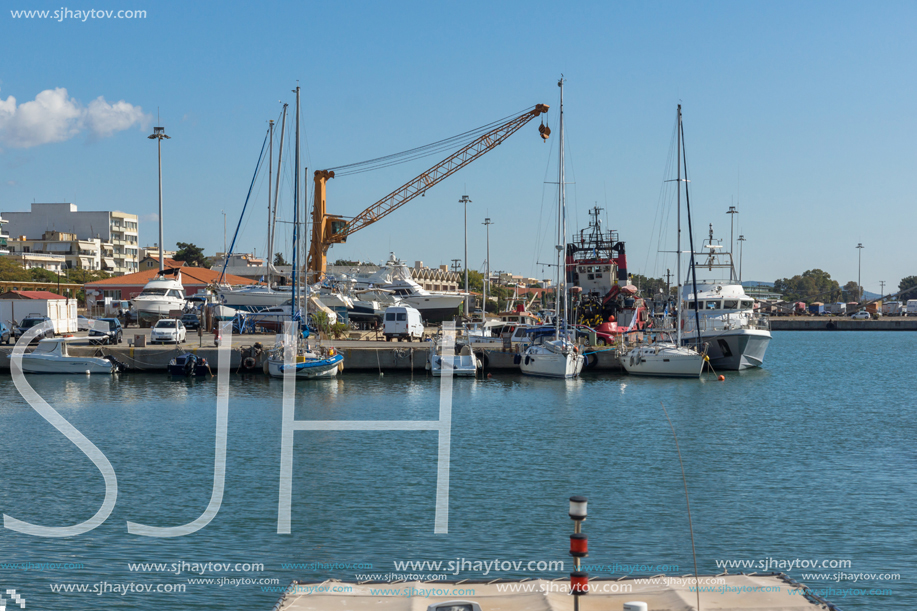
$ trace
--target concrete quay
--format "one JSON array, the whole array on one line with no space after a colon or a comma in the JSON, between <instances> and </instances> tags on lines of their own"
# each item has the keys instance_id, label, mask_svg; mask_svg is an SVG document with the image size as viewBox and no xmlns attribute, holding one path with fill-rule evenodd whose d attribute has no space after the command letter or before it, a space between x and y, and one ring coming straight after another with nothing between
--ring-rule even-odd
<instances>
[{"instance_id":1,"label":"concrete quay","mask_svg":"<svg viewBox=\"0 0 917 611\"><path fill-rule=\"evenodd\" d=\"M848 317L818 316L794 316L790 317L770 317L771 331L917 331L917 318L909 317L882 317L877 320L855 320Z\"/></svg>"},{"instance_id":2,"label":"concrete quay","mask_svg":"<svg viewBox=\"0 0 917 611\"><path fill-rule=\"evenodd\" d=\"M116 345L91 345L85 332L74 335L85 340L70 343L67 350L71 356L112 356L133 372L149 372L166 371L170 360L185 352L192 352L206 359L214 372L218 367L218 350L210 333L189 335L186 343L138 347L134 336L145 335L148 340L150 329L126 329L123 342ZM376 372L410 371L424 372L429 355L430 342L389 342L366 339L321 340L323 346L336 348L344 357L344 375L349 371ZM230 362L231 372L263 374L268 349L274 345L276 336L272 334L233 335ZM510 373L519 372L519 365L514 362L515 353L498 350L474 350L483 363L482 375L492 372ZM585 348L587 359L584 373L599 371L608 372L622 372L623 368L614 356L614 352L603 347ZM10 355L13 345L0 347L0 371L8 371L10 367ZM246 357L254 358L254 364L249 361L250 367L245 367Z\"/></svg>"}]
</instances>

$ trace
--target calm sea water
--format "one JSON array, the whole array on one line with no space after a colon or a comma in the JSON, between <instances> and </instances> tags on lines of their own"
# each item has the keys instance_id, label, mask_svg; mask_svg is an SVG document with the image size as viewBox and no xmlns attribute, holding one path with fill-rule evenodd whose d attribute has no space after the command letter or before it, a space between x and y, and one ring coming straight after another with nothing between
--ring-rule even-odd
<instances>
[{"instance_id":1,"label":"calm sea water","mask_svg":"<svg viewBox=\"0 0 917 611\"><path fill-rule=\"evenodd\" d=\"M674 441L660 404L664 402L678 433L688 479L700 572L719 572L716 560L849 560L847 574L899 574L901 579L832 582L802 575L838 573L838 569L792 569L788 573L815 588L888 588L892 594L828 596L844 610L917 609L917 419L917 333L807 333L777 332L762 370L727 374L726 382L655 380L593 374L568 383L499 374L488 380L454 380L449 534L434 535L437 435L428 431L296 432L294 455L292 535L277 535L282 383L259 376L234 376L231 382L226 490L222 507L210 525L189 536L158 540L127 534L126 521L167 527L196 520L211 499L216 382L131 374L113 378L29 377L32 386L108 456L118 476L118 501L110 518L93 532L69 539L43 539L0 529L1 563L71 563L83 566L24 570L0 565L0 586L23 593L30 609L270 609L281 595L260 584L188 584L188 578L275 579L283 587L293 579L354 579L356 575L393 573L396 561L564 560L569 572L567 496L589 497L589 564L678 565L672 574L691 573L691 550L682 481ZM103 478L91 462L25 403L7 376L0 378L0 510L9 517L57 527L84 521L96 512L104 496ZM425 376L347 374L339 380L297 384L297 419L435 420L439 409L439 381ZM263 570L194 572L182 563L263 563ZM186 585L185 593L117 593L129 583ZM371 563L371 568L284 568L285 563ZM55 584L86 584L87 593L53 593ZM163 571L131 572L128 563L163 563ZM491 570L487 577L532 577L525 571ZM410 571L450 573L449 579L482 578L484 572Z\"/></svg>"}]
</instances>

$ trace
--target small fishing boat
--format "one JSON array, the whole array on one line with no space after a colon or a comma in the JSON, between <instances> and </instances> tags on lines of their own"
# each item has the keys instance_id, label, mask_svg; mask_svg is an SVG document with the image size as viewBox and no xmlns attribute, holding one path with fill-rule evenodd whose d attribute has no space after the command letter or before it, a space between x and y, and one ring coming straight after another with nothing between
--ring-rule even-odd
<instances>
[{"instance_id":1,"label":"small fishing boat","mask_svg":"<svg viewBox=\"0 0 917 611\"><path fill-rule=\"evenodd\" d=\"M312 350L308 343L300 343L299 347L293 348L297 354L292 355L290 366L294 372L297 379L329 378L336 376L338 372L343 370L343 356L332 348L325 352ZM272 378L283 378L289 367L284 360L286 347L282 344L273 350L267 361L268 373Z\"/></svg>"},{"instance_id":2,"label":"small fishing boat","mask_svg":"<svg viewBox=\"0 0 917 611\"><path fill-rule=\"evenodd\" d=\"M169 364L168 369L170 374L175 376L196 377L200 376L213 375L207 359L190 352L186 352L172 359Z\"/></svg>"},{"instance_id":3,"label":"small fishing boat","mask_svg":"<svg viewBox=\"0 0 917 611\"><path fill-rule=\"evenodd\" d=\"M68 343L75 341L84 341L85 338L61 337L41 340L33 351L22 355L22 368L24 373L73 374L91 374L95 373L112 374L122 371L125 367L112 356L100 357L69 356L67 348ZM13 355L9 354L8 358L13 359Z\"/></svg>"}]
</instances>

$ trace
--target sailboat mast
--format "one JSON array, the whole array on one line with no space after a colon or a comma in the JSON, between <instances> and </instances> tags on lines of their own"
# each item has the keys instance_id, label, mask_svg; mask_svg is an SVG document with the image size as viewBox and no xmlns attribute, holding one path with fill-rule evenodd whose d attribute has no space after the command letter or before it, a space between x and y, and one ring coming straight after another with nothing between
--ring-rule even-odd
<instances>
[{"instance_id":1,"label":"sailboat mast","mask_svg":"<svg viewBox=\"0 0 917 611\"><path fill-rule=\"evenodd\" d=\"M272 238L271 234L272 230L271 205L273 161L273 142L274 120L269 120L269 161L268 166L269 170L268 189L268 203L267 207L268 217L267 253L265 261L266 263L266 272L268 290L270 290L271 284L271 262Z\"/></svg>"},{"instance_id":2,"label":"sailboat mast","mask_svg":"<svg viewBox=\"0 0 917 611\"><path fill-rule=\"evenodd\" d=\"M557 288L558 292L555 304L555 337L560 337L560 320L562 316L566 322L566 275L565 270L562 266L564 259L563 255L564 251L565 219L564 209L565 205L564 134L563 87L564 80L562 76L558 83L560 90L559 149L559 194L558 217L557 266Z\"/></svg>"},{"instance_id":3,"label":"sailboat mast","mask_svg":"<svg viewBox=\"0 0 917 611\"><path fill-rule=\"evenodd\" d=\"M299 176L300 160L300 88L298 85L295 90L296 98L295 131L294 170L294 215L293 224L292 285L292 296L291 313L295 316L298 305L298 243L300 180Z\"/></svg>"},{"instance_id":4,"label":"sailboat mast","mask_svg":"<svg viewBox=\"0 0 917 611\"><path fill-rule=\"evenodd\" d=\"M677 346L681 345L682 330L681 329L682 307L681 292L681 222L680 205L681 183L681 124L682 118L680 103L677 108L677 130L676 134L677 146L677 243L676 251L677 255L677 273L676 312Z\"/></svg>"},{"instance_id":5,"label":"sailboat mast","mask_svg":"<svg viewBox=\"0 0 917 611\"><path fill-rule=\"evenodd\" d=\"M275 183L273 208L271 221L270 238L268 253L269 261L274 255L274 247L276 235L276 218L279 190L279 186L281 171L285 131L285 123L288 104L284 104L283 108L277 170L276 182ZM273 265L271 260L269 266Z\"/></svg>"}]
</instances>

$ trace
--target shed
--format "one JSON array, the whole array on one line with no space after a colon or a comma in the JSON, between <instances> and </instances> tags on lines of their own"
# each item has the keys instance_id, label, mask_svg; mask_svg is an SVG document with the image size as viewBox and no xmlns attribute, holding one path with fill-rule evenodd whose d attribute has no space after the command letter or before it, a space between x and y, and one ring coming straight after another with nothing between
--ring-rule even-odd
<instances>
[{"instance_id":1,"label":"shed","mask_svg":"<svg viewBox=\"0 0 917 611\"><path fill-rule=\"evenodd\" d=\"M4 321L18 321L31 314L46 316L52 321L55 333L71 333L78 330L77 311L77 300L67 298L49 291L8 291L0 295L0 318Z\"/></svg>"}]
</instances>

